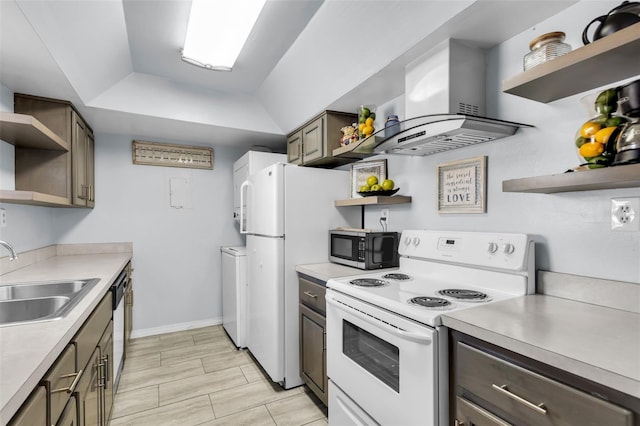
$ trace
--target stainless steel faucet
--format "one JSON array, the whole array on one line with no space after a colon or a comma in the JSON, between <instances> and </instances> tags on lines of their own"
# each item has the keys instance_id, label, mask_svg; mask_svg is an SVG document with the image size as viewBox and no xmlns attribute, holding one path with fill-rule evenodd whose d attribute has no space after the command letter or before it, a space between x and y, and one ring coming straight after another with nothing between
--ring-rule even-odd
<instances>
[{"instance_id":1,"label":"stainless steel faucet","mask_svg":"<svg viewBox=\"0 0 640 426\"><path fill-rule=\"evenodd\" d=\"M18 258L18 257L13 247L8 243L0 240L0 245L4 246L9 251L10 255L10 260L12 261Z\"/></svg>"}]
</instances>

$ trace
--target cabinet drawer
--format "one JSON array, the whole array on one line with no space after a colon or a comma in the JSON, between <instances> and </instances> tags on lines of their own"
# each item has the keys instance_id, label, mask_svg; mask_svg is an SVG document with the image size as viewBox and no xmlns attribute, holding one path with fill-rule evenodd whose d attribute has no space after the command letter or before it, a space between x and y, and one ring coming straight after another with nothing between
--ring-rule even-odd
<instances>
[{"instance_id":1,"label":"cabinet drawer","mask_svg":"<svg viewBox=\"0 0 640 426\"><path fill-rule=\"evenodd\" d=\"M84 368L87 364L104 331L112 316L112 295L110 290L104 297L76 335L75 340L77 355L77 364L79 369Z\"/></svg>"},{"instance_id":2,"label":"cabinet drawer","mask_svg":"<svg viewBox=\"0 0 640 426\"><path fill-rule=\"evenodd\" d=\"M79 378L80 373L76 372L76 351L74 346L70 344L58 358L56 362L44 378L44 380L49 390L50 396L50 413L52 422L55 422L60 416L65 407L70 396L74 390Z\"/></svg>"},{"instance_id":3,"label":"cabinet drawer","mask_svg":"<svg viewBox=\"0 0 640 426\"><path fill-rule=\"evenodd\" d=\"M488 402L508 414L512 421L517 420L518 425L544 426L549 425L615 426L619 425L632 426L633 414L627 410L505 361L462 343L458 343L456 368L460 386L480 398Z\"/></svg>"},{"instance_id":4,"label":"cabinet drawer","mask_svg":"<svg viewBox=\"0 0 640 426\"><path fill-rule=\"evenodd\" d=\"M35 391L31 394L27 400L22 406L19 411L8 424L10 426L47 426L47 407L46 390L44 386L38 386Z\"/></svg>"},{"instance_id":5,"label":"cabinet drawer","mask_svg":"<svg viewBox=\"0 0 640 426\"><path fill-rule=\"evenodd\" d=\"M474 426L512 426L511 424L506 422L484 409L460 397L456 397L456 419L454 425L459 426L473 425Z\"/></svg>"},{"instance_id":6,"label":"cabinet drawer","mask_svg":"<svg viewBox=\"0 0 640 426\"><path fill-rule=\"evenodd\" d=\"M300 302L308 306L325 315L326 313L326 306L325 297L326 289L324 286L314 283L303 278L299 278L299 292Z\"/></svg>"}]
</instances>

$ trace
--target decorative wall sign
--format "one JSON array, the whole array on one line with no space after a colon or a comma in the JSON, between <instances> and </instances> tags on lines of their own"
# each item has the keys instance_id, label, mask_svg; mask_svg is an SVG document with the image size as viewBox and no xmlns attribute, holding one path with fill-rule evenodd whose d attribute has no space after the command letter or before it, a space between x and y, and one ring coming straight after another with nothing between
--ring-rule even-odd
<instances>
[{"instance_id":1,"label":"decorative wall sign","mask_svg":"<svg viewBox=\"0 0 640 426\"><path fill-rule=\"evenodd\" d=\"M443 164L437 166L438 197L437 204L439 213L486 213L486 156L472 158Z\"/></svg>"},{"instance_id":2,"label":"decorative wall sign","mask_svg":"<svg viewBox=\"0 0 640 426\"><path fill-rule=\"evenodd\" d=\"M359 198L358 190L362 186L367 184L367 178L373 175L377 177L380 183L387 178L387 162L386 158L381 160L367 161L360 161L352 164L351 169L351 198Z\"/></svg>"},{"instance_id":3,"label":"decorative wall sign","mask_svg":"<svg viewBox=\"0 0 640 426\"><path fill-rule=\"evenodd\" d=\"M163 166L189 168L208 169L213 169L213 148L166 144L152 142L138 141L134 140L132 148L133 164L146 165Z\"/></svg>"}]
</instances>

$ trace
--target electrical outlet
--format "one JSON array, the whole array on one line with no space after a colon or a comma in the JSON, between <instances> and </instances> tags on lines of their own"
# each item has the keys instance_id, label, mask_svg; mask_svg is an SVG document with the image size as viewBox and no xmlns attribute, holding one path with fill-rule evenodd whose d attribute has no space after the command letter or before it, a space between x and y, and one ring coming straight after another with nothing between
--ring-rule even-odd
<instances>
[{"instance_id":1,"label":"electrical outlet","mask_svg":"<svg viewBox=\"0 0 640 426\"><path fill-rule=\"evenodd\" d=\"M0 227L6 227L7 225L7 213L5 209L4 208L0 208Z\"/></svg>"},{"instance_id":2,"label":"electrical outlet","mask_svg":"<svg viewBox=\"0 0 640 426\"><path fill-rule=\"evenodd\" d=\"M611 226L613 231L640 231L640 198L618 198L611 200Z\"/></svg>"},{"instance_id":3,"label":"electrical outlet","mask_svg":"<svg viewBox=\"0 0 640 426\"><path fill-rule=\"evenodd\" d=\"M385 208L386 209L382 209L380 215L381 220L385 219L383 220L386 222L387 228L389 224L389 209Z\"/></svg>"}]
</instances>

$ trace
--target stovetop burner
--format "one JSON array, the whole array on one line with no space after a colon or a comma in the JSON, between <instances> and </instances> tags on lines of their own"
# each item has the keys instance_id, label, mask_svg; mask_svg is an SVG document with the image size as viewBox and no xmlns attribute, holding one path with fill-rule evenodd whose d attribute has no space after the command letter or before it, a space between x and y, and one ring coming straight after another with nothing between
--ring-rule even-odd
<instances>
[{"instance_id":1,"label":"stovetop burner","mask_svg":"<svg viewBox=\"0 0 640 426\"><path fill-rule=\"evenodd\" d=\"M408 300L408 303L419 306L427 308L431 308L442 309L450 306L451 302L445 299L440 298L436 297L420 296L421 297L415 297Z\"/></svg>"},{"instance_id":2,"label":"stovetop burner","mask_svg":"<svg viewBox=\"0 0 640 426\"><path fill-rule=\"evenodd\" d=\"M385 274L382 278L388 279L396 281L407 281L412 280L412 277L406 274L402 273L387 273L389 274Z\"/></svg>"},{"instance_id":3,"label":"stovetop burner","mask_svg":"<svg viewBox=\"0 0 640 426\"><path fill-rule=\"evenodd\" d=\"M358 279L350 280L350 284L362 287L379 287L389 285L389 282L384 280L373 278L362 278Z\"/></svg>"},{"instance_id":4,"label":"stovetop burner","mask_svg":"<svg viewBox=\"0 0 640 426\"><path fill-rule=\"evenodd\" d=\"M488 301L490 300L489 296L485 293L479 291L466 289L444 289L437 292L441 296L449 297L460 300L469 301L469 302L478 301Z\"/></svg>"}]
</instances>

